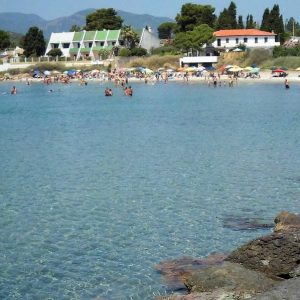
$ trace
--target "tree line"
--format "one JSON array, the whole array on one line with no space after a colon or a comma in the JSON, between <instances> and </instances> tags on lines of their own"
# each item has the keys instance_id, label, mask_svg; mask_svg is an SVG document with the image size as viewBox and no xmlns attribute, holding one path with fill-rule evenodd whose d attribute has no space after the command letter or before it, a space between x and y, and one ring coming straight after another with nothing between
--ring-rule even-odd
<instances>
[{"instance_id":1,"label":"tree line","mask_svg":"<svg viewBox=\"0 0 300 300\"><path fill-rule=\"evenodd\" d=\"M189 3L184 4L181 8L181 10L177 15L174 22L166 22L161 24L158 28L158 34L161 39L174 39L174 45L177 47L185 48L189 40L193 45L193 40L197 40L196 36L199 35L200 25L203 32L203 36L207 35L207 31L212 31L223 29L251 29L255 28L270 32L274 32L277 36L278 39L282 44L287 36L286 33L282 15L280 11L279 5L274 5L272 9L266 8L264 12L260 23L256 22L251 14L247 15L245 22L242 15L237 15L237 5L232 1L227 8L222 9L218 17L215 13L215 8L210 5L204 5ZM184 34L185 34L191 38L184 37ZM208 41L212 38L210 37Z\"/></svg>"}]
</instances>

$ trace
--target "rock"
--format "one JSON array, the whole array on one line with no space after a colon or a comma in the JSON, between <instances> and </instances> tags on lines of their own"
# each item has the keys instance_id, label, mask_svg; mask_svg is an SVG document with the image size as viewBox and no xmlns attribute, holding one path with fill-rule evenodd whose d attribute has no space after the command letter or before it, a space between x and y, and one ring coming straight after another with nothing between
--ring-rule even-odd
<instances>
[{"instance_id":1,"label":"rock","mask_svg":"<svg viewBox=\"0 0 300 300\"><path fill-rule=\"evenodd\" d=\"M223 221L223 227L226 228L233 229L231 230L246 231L244 230L250 231L264 229L269 229L273 228L273 224L268 224L259 219L254 219L242 217L234 216L227 216Z\"/></svg>"},{"instance_id":2,"label":"rock","mask_svg":"<svg viewBox=\"0 0 300 300\"><path fill-rule=\"evenodd\" d=\"M282 211L275 219L275 227L274 231L277 232L285 230L291 230L300 228L300 217L295 214L290 213L285 211Z\"/></svg>"},{"instance_id":3,"label":"rock","mask_svg":"<svg viewBox=\"0 0 300 300\"><path fill-rule=\"evenodd\" d=\"M299 290L300 284L300 278L296 278L294 279L290 279L283 282L278 285L270 290L260 295L251 298L251 300L299 300L300 298L300 288Z\"/></svg>"},{"instance_id":4,"label":"rock","mask_svg":"<svg viewBox=\"0 0 300 300\"><path fill-rule=\"evenodd\" d=\"M216 253L218 254L213 254L203 259L198 259L187 257L182 258L169 261L162 262L155 266L155 269L164 276L164 279L168 285L171 290L175 291L186 289L186 287L184 284L185 279L189 276L194 272L208 266L219 264L224 261L227 255L222 253Z\"/></svg>"},{"instance_id":5,"label":"rock","mask_svg":"<svg viewBox=\"0 0 300 300\"><path fill-rule=\"evenodd\" d=\"M246 269L246 268L238 264L228 262L224 262L222 265L210 267L200 270L190 276L185 283L190 292L212 292L219 289L225 290L227 292L232 292L234 297L245 297L250 294L254 294L258 292L264 291L276 284L277 282L256 271Z\"/></svg>"},{"instance_id":6,"label":"rock","mask_svg":"<svg viewBox=\"0 0 300 300\"><path fill-rule=\"evenodd\" d=\"M300 277L300 264L299 266L294 269L294 270L289 273L289 274L291 278Z\"/></svg>"},{"instance_id":7,"label":"rock","mask_svg":"<svg viewBox=\"0 0 300 300\"><path fill-rule=\"evenodd\" d=\"M234 251L225 259L228 261L238 263L249 269L262 272L271 277L275 276L286 279L291 278L289 273L296 269L300 264L300 230L295 230L294 227L292 231L282 231L271 234L254 240Z\"/></svg>"},{"instance_id":8,"label":"rock","mask_svg":"<svg viewBox=\"0 0 300 300\"><path fill-rule=\"evenodd\" d=\"M196 293L192 293L188 295L172 295L164 297L156 298L156 300L239 300L243 299L239 296L232 292L226 292L226 291L222 289L218 289L211 292ZM248 298L243 298L246 299Z\"/></svg>"}]
</instances>

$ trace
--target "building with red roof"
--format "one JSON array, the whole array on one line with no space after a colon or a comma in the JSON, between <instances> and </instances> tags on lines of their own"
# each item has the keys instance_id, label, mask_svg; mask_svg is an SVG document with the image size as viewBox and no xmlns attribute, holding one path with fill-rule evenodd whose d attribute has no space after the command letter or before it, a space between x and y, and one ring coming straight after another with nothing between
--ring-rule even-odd
<instances>
[{"instance_id":1,"label":"building with red roof","mask_svg":"<svg viewBox=\"0 0 300 300\"><path fill-rule=\"evenodd\" d=\"M281 45L277 40L277 35L272 32L263 31L256 29L232 29L228 30L221 30L214 32L215 40L213 44L214 47L219 48L228 49L237 48L241 45L245 45L248 48L264 48L268 49Z\"/></svg>"}]
</instances>

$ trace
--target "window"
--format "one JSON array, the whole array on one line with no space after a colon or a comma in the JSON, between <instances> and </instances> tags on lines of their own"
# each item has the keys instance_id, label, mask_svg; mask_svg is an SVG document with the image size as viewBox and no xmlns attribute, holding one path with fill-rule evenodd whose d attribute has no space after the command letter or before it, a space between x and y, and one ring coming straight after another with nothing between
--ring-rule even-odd
<instances>
[{"instance_id":1,"label":"window","mask_svg":"<svg viewBox=\"0 0 300 300\"><path fill-rule=\"evenodd\" d=\"M77 43L77 48L80 48L80 43Z\"/></svg>"},{"instance_id":2,"label":"window","mask_svg":"<svg viewBox=\"0 0 300 300\"><path fill-rule=\"evenodd\" d=\"M93 42L89 42L88 45L89 48L93 48L92 47Z\"/></svg>"},{"instance_id":3,"label":"window","mask_svg":"<svg viewBox=\"0 0 300 300\"><path fill-rule=\"evenodd\" d=\"M248 42L248 38L244 38L244 43L247 43Z\"/></svg>"},{"instance_id":4,"label":"window","mask_svg":"<svg viewBox=\"0 0 300 300\"><path fill-rule=\"evenodd\" d=\"M226 38L226 43L229 43L229 38Z\"/></svg>"},{"instance_id":5,"label":"window","mask_svg":"<svg viewBox=\"0 0 300 300\"><path fill-rule=\"evenodd\" d=\"M59 48L59 44L58 43L54 43L56 44L53 44L53 48L55 49Z\"/></svg>"},{"instance_id":6,"label":"window","mask_svg":"<svg viewBox=\"0 0 300 300\"><path fill-rule=\"evenodd\" d=\"M265 37L264 40L265 43L268 43L268 37Z\"/></svg>"},{"instance_id":7,"label":"window","mask_svg":"<svg viewBox=\"0 0 300 300\"><path fill-rule=\"evenodd\" d=\"M255 37L255 43L258 43L258 39L259 38Z\"/></svg>"},{"instance_id":8,"label":"window","mask_svg":"<svg viewBox=\"0 0 300 300\"><path fill-rule=\"evenodd\" d=\"M236 38L236 44L239 44L239 38Z\"/></svg>"},{"instance_id":9,"label":"window","mask_svg":"<svg viewBox=\"0 0 300 300\"><path fill-rule=\"evenodd\" d=\"M70 47L70 43L63 43L63 48L66 49Z\"/></svg>"},{"instance_id":10,"label":"window","mask_svg":"<svg viewBox=\"0 0 300 300\"><path fill-rule=\"evenodd\" d=\"M104 42L100 42L100 46L103 47L104 46Z\"/></svg>"},{"instance_id":11,"label":"window","mask_svg":"<svg viewBox=\"0 0 300 300\"><path fill-rule=\"evenodd\" d=\"M221 39L217 39L217 46L220 47L221 45Z\"/></svg>"},{"instance_id":12,"label":"window","mask_svg":"<svg viewBox=\"0 0 300 300\"><path fill-rule=\"evenodd\" d=\"M113 47L116 43L117 42L112 42Z\"/></svg>"}]
</instances>

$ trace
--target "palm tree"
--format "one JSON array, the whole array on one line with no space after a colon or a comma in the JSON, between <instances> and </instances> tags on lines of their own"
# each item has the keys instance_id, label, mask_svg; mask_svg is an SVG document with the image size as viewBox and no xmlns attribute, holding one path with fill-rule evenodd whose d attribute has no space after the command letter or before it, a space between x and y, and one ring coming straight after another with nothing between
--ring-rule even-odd
<instances>
[{"instance_id":1,"label":"palm tree","mask_svg":"<svg viewBox=\"0 0 300 300\"><path fill-rule=\"evenodd\" d=\"M127 26L127 25L123 27L121 31L121 36L124 42L124 46L129 49L133 49L139 41L139 37L137 33L135 32L131 26Z\"/></svg>"}]
</instances>

